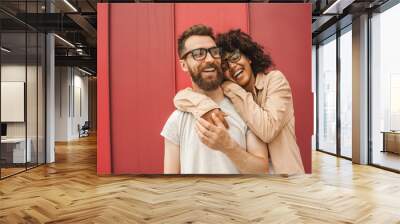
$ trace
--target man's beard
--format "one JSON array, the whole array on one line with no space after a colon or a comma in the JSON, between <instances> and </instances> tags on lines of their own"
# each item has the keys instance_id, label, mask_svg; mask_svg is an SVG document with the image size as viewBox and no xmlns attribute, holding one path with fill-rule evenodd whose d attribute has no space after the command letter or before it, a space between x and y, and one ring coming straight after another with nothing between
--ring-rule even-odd
<instances>
[{"instance_id":1,"label":"man's beard","mask_svg":"<svg viewBox=\"0 0 400 224\"><path fill-rule=\"evenodd\" d=\"M196 74L189 66L189 72L192 78L193 82L197 84L202 90L207 91L211 91L216 89L220 86L223 81L224 78L223 73L221 68L215 64L209 64L201 68ZM216 79L212 80L204 80L201 73L208 68L214 68L216 72Z\"/></svg>"}]
</instances>

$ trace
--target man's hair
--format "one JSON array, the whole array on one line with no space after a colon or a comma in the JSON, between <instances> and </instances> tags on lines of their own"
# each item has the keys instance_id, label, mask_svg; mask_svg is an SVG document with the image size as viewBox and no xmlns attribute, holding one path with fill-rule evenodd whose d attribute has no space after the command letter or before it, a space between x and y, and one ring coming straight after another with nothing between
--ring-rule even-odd
<instances>
[{"instance_id":1,"label":"man's hair","mask_svg":"<svg viewBox=\"0 0 400 224\"><path fill-rule=\"evenodd\" d=\"M202 36L208 36L215 40L215 39L212 28L201 24L196 24L198 25L194 25L185 30L178 39L178 49L179 57L181 58L184 53L185 49L185 43L188 38L195 35Z\"/></svg>"},{"instance_id":2,"label":"man's hair","mask_svg":"<svg viewBox=\"0 0 400 224\"><path fill-rule=\"evenodd\" d=\"M217 46L221 47L223 52L233 52L237 49L249 59L252 61L251 66L254 75L261 72L265 71L273 65L272 59L269 54L264 53L263 47L259 44L253 41L251 37L247 34L243 32L239 29L234 29L236 30L231 30L225 33L219 34L216 39Z\"/></svg>"}]
</instances>

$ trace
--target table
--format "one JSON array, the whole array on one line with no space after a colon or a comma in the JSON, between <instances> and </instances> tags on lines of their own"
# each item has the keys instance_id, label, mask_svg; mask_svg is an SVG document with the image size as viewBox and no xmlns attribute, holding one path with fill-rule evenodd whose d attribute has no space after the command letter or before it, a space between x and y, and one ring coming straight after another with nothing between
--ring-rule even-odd
<instances>
[{"instance_id":1,"label":"table","mask_svg":"<svg viewBox=\"0 0 400 224\"><path fill-rule=\"evenodd\" d=\"M400 154L400 131L383 131L380 133L383 133L383 151L381 152L390 152Z\"/></svg>"},{"instance_id":2,"label":"table","mask_svg":"<svg viewBox=\"0 0 400 224\"><path fill-rule=\"evenodd\" d=\"M5 159L6 163L22 163L31 162L31 148L32 142L30 138L26 139L27 144L27 149L25 154L25 138L7 138L5 139L1 139L1 155L2 159Z\"/></svg>"}]
</instances>

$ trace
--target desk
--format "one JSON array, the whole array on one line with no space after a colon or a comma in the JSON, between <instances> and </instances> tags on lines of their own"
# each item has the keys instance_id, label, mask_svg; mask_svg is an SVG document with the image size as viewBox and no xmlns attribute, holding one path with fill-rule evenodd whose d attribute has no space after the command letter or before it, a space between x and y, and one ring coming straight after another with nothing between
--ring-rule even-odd
<instances>
[{"instance_id":1,"label":"desk","mask_svg":"<svg viewBox=\"0 0 400 224\"><path fill-rule=\"evenodd\" d=\"M400 131L385 131L380 133L383 133L383 151L381 152L390 152L400 154Z\"/></svg>"},{"instance_id":2,"label":"desk","mask_svg":"<svg viewBox=\"0 0 400 224\"><path fill-rule=\"evenodd\" d=\"M5 139L1 139L1 153L2 159L5 159L6 163L20 163L31 162L31 148L32 142L30 138L27 138L27 146L26 155L25 152L25 138L7 138ZM26 159L27 157L27 161L25 161Z\"/></svg>"}]
</instances>

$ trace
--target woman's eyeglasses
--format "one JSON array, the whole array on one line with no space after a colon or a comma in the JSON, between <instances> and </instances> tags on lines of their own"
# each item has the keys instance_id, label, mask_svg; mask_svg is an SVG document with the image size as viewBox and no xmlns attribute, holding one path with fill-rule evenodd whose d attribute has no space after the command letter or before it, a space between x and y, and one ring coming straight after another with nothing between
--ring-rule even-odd
<instances>
[{"instance_id":1,"label":"woman's eyeglasses","mask_svg":"<svg viewBox=\"0 0 400 224\"><path fill-rule=\"evenodd\" d=\"M225 71L229 69L229 63L234 63L238 62L241 58L241 53L238 49L231 53L225 53L224 59L222 63L222 69Z\"/></svg>"},{"instance_id":2,"label":"woman's eyeglasses","mask_svg":"<svg viewBox=\"0 0 400 224\"><path fill-rule=\"evenodd\" d=\"M235 52L230 53L226 53L226 56L224 57L225 61L229 62L234 63L238 62L241 58L241 52L238 50L233 51Z\"/></svg>"},{"instance_id":3,"label":"woman's eyeglasses","mask_svg":"<svg viewBox=\"0 0 400 224\"><path fill-rule=\"evenodd\" d=\"M212 47L212 48L205 49L207 48L200 48L192 50L184 54L181 58L182 59L186 58L187 56L187 55L191 54L194 60L200 61L205 59L207 56L207 52L209 52L211 56L215 59L220 59L221 57L221 49L218 47Z\"/></svg>"}]
</instances>

